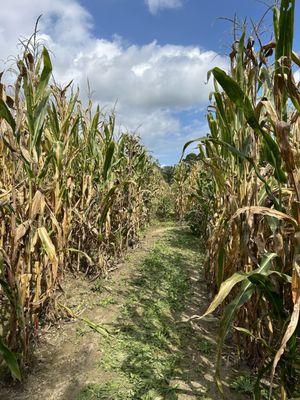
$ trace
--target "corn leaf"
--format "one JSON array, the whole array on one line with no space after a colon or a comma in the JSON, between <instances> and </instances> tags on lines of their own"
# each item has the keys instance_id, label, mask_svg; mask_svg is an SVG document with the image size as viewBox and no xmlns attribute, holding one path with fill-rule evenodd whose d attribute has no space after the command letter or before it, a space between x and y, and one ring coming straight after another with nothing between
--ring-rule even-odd
<instances>
[{"instance_id":1,"label":"corn leaf","mask_svg":"<svg viewBox=\"0 0 300 400\"><path fill-rule=\"evenodd\" d=\"M3 99L0 98L0 118L1 118L5 119L8 124L9 124L13 131L14 132L16 128L16 126L15 121Z\"/></svg>"},{"instance_id":2,"label":"corn leaf","mask_svg":"<svg viewBox=\"0 0 300 400\"><path fill-rule=\"evenodd\" d=\"M103 171L102 175L105 182L107 179L108 173L112 164L113 157L115 149L115 143L112 141L109 145L106 151L106 154L104 163L103 167Z\"/></svg>"},{"instance_id":3,"label":"corn leaf","mask_svg":"<svg viewBox=\"0 0 300 400\"><path fill-rule=\"evenodd\" d=\"M46 48L44 47L42 52L43 64L43 68L37 90L37 99L38 99L42 97L50 79L52 71L52 65L49 54Z\"/></svg>"},{"instance_id":4,"label":"corn leaf","mask_svg":"<svg viewBox=\"0 0 300 400\"><path fill-rule=\"evenodd\" d=\"M0 353L9 369L13 377L14 377L20 381L21 381L21 374L20 370L15 354L11 351L9 349L4 343L1 337L0 338Z\"/></svg>"},{"instance_id":5,"label":"corn leaf","mask_svg":"<svg viewBox=\"0 0 300 400\"><path fill-rule=\"evenodd\" d=\"M218 294L217 295L209 308L202 316L202 318L215 310L225 299L229 294L234 286L239 282L243 282L239 293L230 304L227 305L220 323L218 342L216 377L216 382L220 391L223 392L220 376L220 369L222 350L224 341L234 317L239 308L251 298L256 288L249 278L253 275L258 274L264 274L268 273L270 262L278 255L274 253L270 253L263 259L259 268L247 274L245 273L236 273L222 284Z\"/></svg>"}]
</instances>

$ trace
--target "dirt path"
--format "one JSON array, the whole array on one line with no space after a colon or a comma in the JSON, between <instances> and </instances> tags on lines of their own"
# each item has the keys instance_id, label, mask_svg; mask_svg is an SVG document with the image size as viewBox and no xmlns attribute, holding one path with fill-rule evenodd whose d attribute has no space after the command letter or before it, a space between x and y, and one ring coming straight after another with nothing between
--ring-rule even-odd
<instances>
[{"instance_id":1,"label":"dirt path","mask_svg":"<svg viewBox=\"0 0 300 400\"><path fill-rule=\"evenodd\" d=\"M66 294L58 300L87 321L61 321L58 327L53 327L43 334L36 351L35 359L22 387L1 387L0 400L88 400L101 399L122 400L199 399L214 400L219 398L213 382L217 321L185 324L179 322L206 309L209 301L206 285L202 277L201 258L196 239L181 228L166 224L151 228L137 248L129 251L123 264L106 280L99 280L92 283L84 279L66 278L64 286ZM246 399L242 395L228 388L238 374L224 358L224 384L229 399Z\"/></svg>"}]
</instances>

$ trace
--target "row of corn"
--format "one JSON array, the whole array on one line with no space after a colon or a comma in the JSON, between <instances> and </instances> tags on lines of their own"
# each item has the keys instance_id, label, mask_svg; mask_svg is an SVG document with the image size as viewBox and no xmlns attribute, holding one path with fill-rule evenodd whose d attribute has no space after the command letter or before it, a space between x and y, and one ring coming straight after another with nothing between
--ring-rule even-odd
<instances>
[{"instance_id":1,"label":"row of corn","mask_svg":"<svg viewBox=\"0 0 300 400\"><path fill-rule=\"evenodd\" d=\"M211 208L211 218L206 227L209 238L206 244L207 251L206 276L212 290L216 295L205 315L221 307L221 320L219 330L216 381L222 392L220 370L223 345L229 333L237 345L240 357L256 371L256 380L253 385L253 398L262 399L262 377L269 383L270 397L278 399L298 398L300 374L299 312L300 308L300 97L299 82L295 81L294 73L300 66L300 58L293 50L295 0L281 0L281 7L273 10L274 33L271 40L264 44L260 34L260 27L253 25L252 34L247 40L245 27L234 25L236 37L230 55L230 69L228 73L216 67L210 73L214 83L208 114L209 136L198 139L199 158L198 168L206 173L202 179L203 185L210 178L212 187L204 193ZM192 206L196 207L199 185L195 179L192 187L194 194ZM205 206L205 197L200 197L197 205Z\"/></svg>"},{"instance_id":2,"label":"row of corn","mask_svg":"<svg viewBox=\"0 0 300 400\"><path fill-rule=\"evenodd\" d=\"M7 364L13 376L20 379L20 363L26 363L33 339L38 333L41 320L52 314L55 309L55 295L65 270L83 271L87 274L106 274L125 248L135 243L139 229L149 221L158 194L162 186L159 170L137 138L127 133L116 135L114 114L104 115L90 100L85 107L81 102L78 91L73 89L71 84L63 88L51 82L52 66L48 51L44 48L40 54L28 46L22 59L17 62L15 84L10 86L0 82L0 309L0 359Z\"/></svg>"}]
</instances>

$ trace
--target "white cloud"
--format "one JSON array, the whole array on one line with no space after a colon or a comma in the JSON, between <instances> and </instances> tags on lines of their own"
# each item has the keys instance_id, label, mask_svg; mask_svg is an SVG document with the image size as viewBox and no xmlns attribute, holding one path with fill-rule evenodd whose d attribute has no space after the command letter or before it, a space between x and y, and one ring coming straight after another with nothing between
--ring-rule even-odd
<instances>
[{"instance_id":1,"label":"white cloud","mask_svg":"<svg viewBox=\"0 0 300 400\"><path fill-rule=\"evenodd\" d=\"M81 87L82 94L86 94L87 80L89 80L95 101L109 109L117 102L117 112L118 124L131 130L138 128L144 142L159 155L178 151L179 142L195 137L194 130L183 126L179 114L188 110L203 108L208 102L208 96L212 84L205 84L207 71L216 65L226 67L225 59L212 51L205 51L196 46L160 45L155 41L144 46L128 45L119 36L107 41L92 34L92 17L76 0L11 0L0 8L0 19L2 23L0 30L0 53L4 59L8 56L16 53L16 44L19 37L29 36L32 32L37 16L42 13L44 14L40 27L40 36L47 45L53 54L54 74L57 81L63 84L72 80ZM168 152L165 148L159 149L159 146L167 146L166 138L168 138ZM164 157L161 162L169 162Z\"/></svg>"},{"instance_id":2,"label":"white cloud","mask_svg":"<svg viewBox=\"0 0 300 400\"><path fill-rule=\"evenodd\" d=\"M74 47L78 45L84 45L85 41L90 39L90 31L92 18L88 12L75 0L11 0L2 4L0 8L0 16L2 20L0 28L0 42L1 58L5 58L9 55L14 55L17 49L16 47L19 38L27 37L32 34L37 17L41 14L44 14L39 27L41 32L46 33L55 40L59 41L63 45Z\"/></svg>"},{"instance_id":3,"label":"white cloud","mask_svg":"<svg viewBox=\"0 0 300 400\"><path fill-rule=\"evenodd\" d=\"M183 0L145 0L147 5L148 5L149 10L152 14L156 14L161 10L165 9L169 9L180 8L183 4Z\"/></svg>"}]
</instances>

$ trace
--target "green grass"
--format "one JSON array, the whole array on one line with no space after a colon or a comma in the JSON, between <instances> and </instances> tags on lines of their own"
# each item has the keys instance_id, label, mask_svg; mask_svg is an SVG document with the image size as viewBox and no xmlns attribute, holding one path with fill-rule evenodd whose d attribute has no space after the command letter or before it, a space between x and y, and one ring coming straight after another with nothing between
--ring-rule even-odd
<instances>
[{"instance_id":1,"label":"green grass","mask_svg":"<svg viewBox=\"0 0 300 400\"><path fill-rule=\"evenodd\" d=\"M230 385L231 389L235 391L249 396L253 394L255 389L255 377L250 375L250 374L243 373L235 377L232 381ZM261 394L260 392L261 398L263 400L265 400L269 399L269 390L266 388L261 388ZM274 398L280 398L277 387L273 391Z\"/></svg>"},{"instance_id":2,"label":"green grass","mask_svg":"<svg viewBox=\"0 0 300 400\"><path fill-rule=\"evenodd\" d=\"M212 342L206 339L200 339L197 347L200 352L205 355L209 355L215 350Z\"/></svg>"},{"instance_id":3,"label":"green grass","mask_svg":"<svg viewBox=\"0 0 300 400\"><path fill-rule=\"evenodd\" d=\"M93 385L91 384L86 386L77 397L77 400L94 400L98 399L113 400L124 400L131 399L131 390L126 388L122 386L122 381L113 381L111 382L107 382L102 385Z\"/></svg>"},{"instance_id":4,"label":"green grass","mask_svg":"<svg viewBox=\"0 0 300 400\"><path fill-rule=\"evenodd\" d=\"M116 304L117 302L115 298L111 295L108 296L102 299L97 302L97 305L103 308L107 308L110 305Z\"/></svg>"},{"instance_id":5,"label":"green grass","mask_svg":"<svg viewBox=\"0 0 300 400\"><path fill-rule=\"evenodd\" d=\"M190 283L186 265L200 265L194 238L189 233L176 230L169 230L164 239L160 241L140 265L126 290L122 295L126 299L119 318L114 327L115 334L108 338L101 338L100 348L103 355L99 364L100 369L112 374L115 378L103 383L85 387L78 396L76 400L113 399L172 400L178 398L179 388L174 382L176 379L190 383L192 378L186 367L189 361L187 357L186 350L194 334L191 328L177 323L180 314L185 308L186 301L190 295ZM199 398L205 398L202 391L191 388L191 393Z\"/></svg>"}]
</instances>

